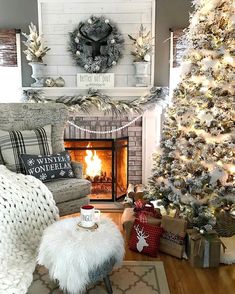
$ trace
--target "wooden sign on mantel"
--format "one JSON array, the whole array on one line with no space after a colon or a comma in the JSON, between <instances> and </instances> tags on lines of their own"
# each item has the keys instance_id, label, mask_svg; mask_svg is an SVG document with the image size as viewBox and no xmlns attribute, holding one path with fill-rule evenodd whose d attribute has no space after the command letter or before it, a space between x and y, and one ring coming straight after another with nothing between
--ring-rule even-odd
<instances>
[{"instance_id":1,"label":"wooden sign on mantel","mask_svg":"<svg viewBox=\"0 0 235 294\"><path fill-rule=\"evenodd\" d=\"M99 73L95 74L83 73L78 73L77 76L77 87L85 89L93 88L94 89L101 89L114 88L114 73Z\"/></svg>"}]
</instances>

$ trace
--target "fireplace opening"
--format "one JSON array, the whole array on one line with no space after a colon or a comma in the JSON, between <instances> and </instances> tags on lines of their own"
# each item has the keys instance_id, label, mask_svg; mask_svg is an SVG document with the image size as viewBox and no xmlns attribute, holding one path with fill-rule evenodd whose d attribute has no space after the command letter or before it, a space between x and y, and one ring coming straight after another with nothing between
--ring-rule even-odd
<instances>
[{"instance_id":1,"label":"fireplace opening","mask_svg":"<svg viewBox=\"0 0 235 294\"><path fill-rule=\"evenodd\" d=\"M128 137L117 139L65 139L65 149L69 151L72 160L80 162L83 167L83 177L90 181L92 184L91 193L89 196L91 200L106 201L113 201L118 199L125 195L128 183Z\"/></svg>"}]
</instances>

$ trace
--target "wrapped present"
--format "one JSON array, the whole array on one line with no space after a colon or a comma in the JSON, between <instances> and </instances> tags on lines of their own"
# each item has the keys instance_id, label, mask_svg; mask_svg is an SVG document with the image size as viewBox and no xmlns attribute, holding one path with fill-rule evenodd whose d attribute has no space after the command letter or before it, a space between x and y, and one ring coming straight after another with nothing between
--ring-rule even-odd
<instances>
[{"instance_id":1,"label":"wrapped present","mask_svg":"<svg viewBox=\"0 0 235 294\"><path fill-rule=\"evenodd\" d=\"M141 221L147 223L148 221L148 217L151 217L160 219L162 217L159 209L155 209L153 204L151 202L147 202L139 199L134 203L134 207L135 217Z\"/></svg>"},{"instance_id":2,"label":"wrapped present","mask_svg":"<svg viewBox=\"0 0 235 294\"><path fill-rule=\"evenodd\" d=\"M187 222L183 219L170 217L171 216L163 216L161 225L163 229L163 234L160 240L160 245L159 249L160 251L176 257L178 258L182 258L185 248L185 239L187 226Z\"/></svg>"},{"instance_id":3,"label":"wrapped present","mask_svg":"<svg viewBox=\"0 0 235 294\"><path fill-rule=\"evenodd\" d=\"M126 233L127 239L129 239L130 235L134 222L136 218L135 211L134 213L134 208L125 208L125 209L122 215L121 222L124 229ZM148 215L147 218L147 223L152 225L159 226L160 226L161 222L161 219L156 218Z\"/></svg>"},{"instance_id":4,"label":"wrapped present","mask_svg":"<svg viewBox=\"0 0 235 294\"><path fill-rule=\"evenodd\" d=\"M220 260L221 242L216 232L214 231L209 232L204 234L201 234L198 230L194 229L189 229L191 230L187 230L187 241L186 252L189 259L191 265L195 267L201 267L206 268L211 267L215 267L219 266Z\"/></svg>"}]
</instances>

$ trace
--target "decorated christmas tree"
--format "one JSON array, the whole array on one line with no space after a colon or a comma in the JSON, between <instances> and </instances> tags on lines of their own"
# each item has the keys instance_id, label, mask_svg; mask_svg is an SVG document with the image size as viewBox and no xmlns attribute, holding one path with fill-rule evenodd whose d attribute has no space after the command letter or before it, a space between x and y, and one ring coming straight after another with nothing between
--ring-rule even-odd
<instances>
[{"instance_id":1,"label":"decorated christmas tree","mask_svg":"<svg viewBox=\"0 0 235 294\"><path fill-rule=\"evenodd\" d=\"M227 209L231 216L235 216L235 96L234 82L235 78L234 70L235 64L235 34L234 30L235 18L235 4L233 0L193 0L195 11L190 18L190 24L185 35L187 46L182 66L182 78L174 93L172 106L168 109L163 128L163 134L160 149L153 157L154 163L153 173L149 183L149 199L161 199L162 204L167 208L172 207L178 207L179 214L187 218L191 224L203 231L211 229L216 223L215 215L222 209Z\"/></svg>"}]
</instances>

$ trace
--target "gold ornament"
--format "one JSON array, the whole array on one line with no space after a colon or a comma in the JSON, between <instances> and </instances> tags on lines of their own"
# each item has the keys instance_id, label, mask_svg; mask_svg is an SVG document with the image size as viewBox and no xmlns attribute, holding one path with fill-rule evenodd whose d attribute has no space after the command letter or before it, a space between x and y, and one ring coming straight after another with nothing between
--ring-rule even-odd
<instances>
[{"instance_id":1,"label":"gold ornament","mask_svg":"<svg viewBox=\"0 0 235 294\"><path fill-rule=\"evenodd\" d=\"M55 86L58 87L64 87L65 85L65 80L61 77L57 77L59 78L56 78L55 82Z\"/></svg>"},{"instance_id":2,"label":"gold ornament","mask_svg":"<svg viewBox=\"0 0 235 294\"><path fill-rule=\"evenodd\" d=\"M53 79L54 78L48 77L44 79L44 86L47 87L53 87L55 84L55 80Z\"/></svg>"}]
</instances>

